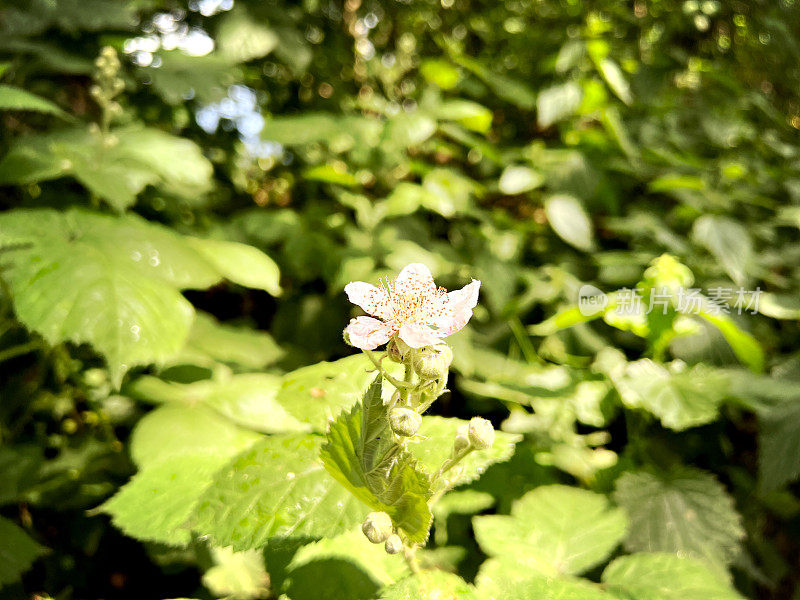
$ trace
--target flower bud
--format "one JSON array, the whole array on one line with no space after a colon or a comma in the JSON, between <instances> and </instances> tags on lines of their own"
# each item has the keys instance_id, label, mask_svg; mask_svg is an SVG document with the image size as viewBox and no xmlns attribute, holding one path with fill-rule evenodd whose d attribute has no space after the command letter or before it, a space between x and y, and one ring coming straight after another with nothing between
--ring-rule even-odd
<instances>
[{"instance_id":1,"label":"flower bud","mask_svg":"<svg viewBox=\"0 0 800 600\"><path fill-rule=\"evenodd\" d=\"M391 518L386 512L373 512L368 514L362 525L362 531L369 541L376 544L386 541L392 534L392 523Z\"/></svg>"},{"instance_id":2,"label":"flower bud","mask_svg":"<svg viewBox=\"0 0 800 600\"><path fill-rule=\"evenodd\" d=\"M440 344L436 346L423 348L414 354L413 365L415 372L423 379L438 379L443 378L450 366L453 357L452 350L445 344Z\"/></svg>"},{"instance_id":3,"label":"flower bud","mask_svg":"<svg viewBox=\"0 0 800 600\"><path fill-rule=\"evenodd\" d=\"M454 440L453 453L453 457L455 457L467 450L470 446L470 442L467 427L463 426L458 429Z\"/></svg>"},{"instance_id":4,"label":"flower bud","mask_svg":"<svg viewBox=\"0 0 800 600\"><path fill-rule=\"evenodd\" d=\"M469 421L468 434L469 440L473 447L478 450L483 450L492 447L494 443L495 433L494 429L490 421L481 417L474 417Z\"/></svg>"},{"instance_id":5,"label":"flower bud","mask_svg":"<svg viewBox=\"0 0 800 600\"><path fill-rule=\"evenodd\" d=\"M401 538L396 534L392 534L386 539L385 544L385 549L388 554L396 554L400 553L403 549L403 544Z\"/></svg>"},{"instance_id":6,"label":"flower bud","mask_svg":"<svg viewBox=\"0 0 800 600\"><path fill-rule=\"evenodd\" d=\"M403 407L396 407L391 410L389 414L390 425L394 433L400 436L408 437L415 435L422 425L422 417L415 410Z\"/></svg>"}]
</instances>

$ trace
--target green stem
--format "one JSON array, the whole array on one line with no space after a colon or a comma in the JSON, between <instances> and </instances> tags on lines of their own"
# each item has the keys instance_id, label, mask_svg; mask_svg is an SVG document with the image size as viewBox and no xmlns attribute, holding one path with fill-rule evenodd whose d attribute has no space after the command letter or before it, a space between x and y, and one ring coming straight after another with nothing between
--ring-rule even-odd
<instances>
[{"instance_id":1,"label":"green stem","mask_svg":"<svg viewBox=\"0 0 800 600\"><path fill-rule=\"evenodd\" d=\"M416 553L417 548L415 547L409 548L405 547L403 553L406 561L411 571L416 574L421 572L421 569Z\"/></svg>"},{"instance_id":2,"label":"green stem","mask_svg":"<svg viewBox=\"0 0 800 600\"><path fill-rule=\"evenodd\" d=\"M377 369L381 372L382 376L394 386L399 389L409 388L413 387L413 385L398 380L387 373L385 371L382 367L381 363L370 350L361 350L366 354ZM406 369L408 369L407 365Z\"/></svg>"},{"instance_id":3,"label":"green stem","mask_svg":"<svg viewBox=\"0 0 800 600\"><path fill-rule=\"evenodd\" d=\"M43 347L42 343L35 340L0 351L0 363L18 356L23 355L38 349L42 349Z\"/></svg>"}]
</instances>

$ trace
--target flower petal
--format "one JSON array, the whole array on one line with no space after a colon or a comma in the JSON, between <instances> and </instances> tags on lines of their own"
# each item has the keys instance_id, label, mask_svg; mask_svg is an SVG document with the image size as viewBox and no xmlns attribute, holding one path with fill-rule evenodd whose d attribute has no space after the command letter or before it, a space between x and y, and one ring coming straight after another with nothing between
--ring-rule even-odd
<instances>
[{"instance_id":1,"label":"flower petal","mask_svg":"<svg viewBox=\"0 0 800 600\"><path fill-rule=\"evenodd\" d=\"M436 291L436 286L430 271L423 263L411 263L402 269L394 283L396 293L402 296L415 296L431 294Z\"/></svg>"},{"instance_id":2,"label":"flower petal","mask_svg":"<svg viewBox=\"0 0 800 600\"><path fill-rule=\"evenodd\" d=\"M362 316L351 320L345 330L351 345L364 350L373 350L379 346L387 342L393 334L393 330L389 325L371 317Z\"/></svg>"},{"instance_id":3,"label":"flower petal","mask_svg":"<svg viewBox=\"0 0 800 600\"><path fill-rule=\"evenodd\" d=\"M369 314L383 318L387 317L389 312L388 305L389 298L385 290L364 282L349 282L344 289L350 302L360 307Z\"/></svg>"},{"instance_id":4,"label":"flower petal","mask_svg":"<svg viewBox=\"0 0 800 600\"><path fill-rule=\"evenodd\" d=\"M424 325L404 324L400 327L398 335L402 341L412 348L420 348L435 345L441 342L436 332L432 329Z\"/></svg>"},{"instance_id":5,"label":"flower petal","mask_svg":"<svg viewBox=\"0 0 800 600\"><path fill-rule=\"evenodd\" d=\"M473 310L477 304L481 281L473 279L472 282L461 289L448 293L445 308L442 315L438 320L437 325L439 329L438 333L442 336L449 335L458 331L464 327L471 317Z\"/></svg>"}]
</instances>

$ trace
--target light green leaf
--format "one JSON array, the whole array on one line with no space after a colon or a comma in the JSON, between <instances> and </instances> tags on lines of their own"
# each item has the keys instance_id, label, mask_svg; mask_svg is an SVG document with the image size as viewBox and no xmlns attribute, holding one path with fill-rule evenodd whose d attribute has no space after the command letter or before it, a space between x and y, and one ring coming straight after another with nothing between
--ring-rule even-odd
<instances>
[{"instance_id":1,"label":"light green leaf","mask_svg":"<svg viewBox=\"0 0 800 600\"><path fill-rule=\"evenodd\" d=\"M385 589L380 596L380 600L407 600L412 598L416 600L479 600L473 587L456 575L442 571L427 570L413 575Z\"/></svg>"},{"instance_id":2,"label":"light green leaf","mask_svg":"<svg viewBox=\"0 0 800 600\"><path fill-rule=\"evenodd\" d=\"M491 128L492 120L492 112L485 107L475 102L465 100L453 99L442 103L437 112L437 116L443 120L451 120L459 123L467 129L481 133L486 133Z\"/></svg>"},{"instance_id":3,"label":"light green leaf","mask_svg":"<svg viewBox=\"0 0 800 600\"><path fill-rule=\"evenodd\" d=\"M622 509L610 508L605 496L584 490L560 485L538 487L513 503L510 516L499 515L479 516L472 519L476 538L482 550L490 556L513 560L530 569L551 576L558 574L579 574L600 563L607 558L627 533L627 520Z\"/></svg>"},{"instance_id":4,"label":"light green leaf","mask_svg":"<svg viewBox=\"0 0 800 600\"><path fill-rule=\"evenodd\" d=\"M221 275L233 282L251 288L264 290L274 296L279 296L281 292L279 267L271 258L255 247L240 243L220 240L193 238L187 238L188 242L216 268Z\"/></svg>"},{"instance_id":5,"label":"light green leaf","mask_svg":"<svg viewBox=\"0 0 800 600\"><path fill-rule=\"evenodd\" d=\"M254 59L266 57L278 44L278 36L262 22L251 16L243 6L237 5L234 9L226 14L221 21L216 36L220 55L232 62L247 62Z\"/></svg>"},{"instance_id":6,"label":"light green leaf","mask_svg":"<svg viewBox=\"0 0 800 600\"><path fill-rule=\"evenodd\" d=\"M692 598L707 600L744 600L726 581L719 578L701 562L693 558L664 553L645 554L641 553L617 558L605 569L602 578L608 589L624 598L655 600L685 600Z\"/></svg>"},{"instance_id":7,"label":"light green leaf","mask_svg":"<svg viewBox=\"0 0 800 600\"><path fill-rule=\"evenodd\" d=\"M409 446L411 453L419 462L419 466L425 469L432 474L438 471L442 464L450 455L457 429L468 426L468 421L455 418L447 418L435 416L425 416L417 437ZM474 481L492 464L508 460L513 453L515 444L523 438L519 435L496 431L493 448L471 452L446 474L442 482L453 487Z\"/></svg>"},{"instance_id":8,"label":"light green leaf","mask_svg":"<svg viewBox=\"0 0 800 600\"><path fill-rule=\"evenodd\" d=\"M532 110L536 103L536 94L528 85L514 78L491 71L477 60L461 55L453 58L457 63L473 73L485 83L499 97L523 109Z\"/></svg>"},{"instance_id":9,"label":"light green leaf","mask_svg":"<svg viewBox=\"0 0 800 600\"><path fill-rule=\"evenodd\" d=\"M489 559L482 564L476 580L477 592L483 600L615 600L596 584L581 579L564 576L556 577L548 577L523 568L517 563L500 559Z\"/></svg>"},{"instance_id":10,"label":"light green leaf","mask_svg":"<svg viewBox=\"0 0 800 600\"><path fill-rule=\"evenodd\" d=\"M774 408L759 414L759 454L758 459L760 483L766 491L778 489L787 483L797 480L800 475L800 403L796 400L783 403ZM792 384L796 389L796 383Z\"/></svg>"},{"instance_id":11,"label":"light green leaf","mask_svg":"<svg viewBox=\"0 0 800 600\"><path fill-rule=\"evenodd\" d=\"M359 529L341 535L305 545L296 552L287 567L287 580L281 589L293 600L318 600L323 594L326 600L366 600L374 598L380 589L409 574L406 563L398 557L387 554L382 545L370 543Z\"/></svg>"},{"instance_id":12,"label":"light green leaf","mask_svg":"<svg viewBox=\"0 0 800 600\"><path fill-rule=\"evenodd\" d=\"M539 128L544 129L574 114L582 101L582 91L579 85L573 82L569 82L554 86L541 91L537 100L537 121Z\"/></svg>"},{"instance_id":13,"label":"light green leaf","mask_svg":"<svg viewBox=\"0 0 800 600\"><path fill-rule=\"evenodd\" d=\"M210 409L201 405L174 404L160 407L150 412L141 419L133 430L130 450L134 462L142 469L173 456L211 453L230 457L244 450L262 437L258 434L239 428Z\"/></svg>"},{"instance_id":14,"label":"light green leaf","mask_svg":"<svg viewBox=\"0 0 800 600\"><path fill-rule=\"evenodd\" d=\"M53 114L62 117L68 116L60 107L48 100L40 97L25 90L7 85L0 85L0 111L6 110L13 111L32 111Z\"/></svg>"},{"instance_id":15,"label":"light green leaf","mask_svg":"<svg viewBox=\"0 0 800 600\"><path fill-rule=\"evenodd\" d=\"M4 585L18 581L23 572L28 570L36 559L46 552L46 548L40 545L30 538L24 530L8 519L0 517L0 588Z\"/></svg>"},{"instance_id":16,"label":"light green leaf","mask_svg":"<svg viewBox=\"0 0 800 600\"><path fill-rule=\"evenodd\" d=\"M432 517L427 501L432 493L429 476L418 469L414 457L394 441L394 435L389 426L388 409L382 399L382 378L378 373L364 395L362 402L358 403L348 412L343 412L330 426L325 444L322 449L321 456L323 463L330 474L354 495L374 510L389 513L399 534L408 543L423 544L427 539Z\"/></svg>"},{"instance_id":17,"label":"light green leaf","mask_svg":"<svg viewBox=\"0 0 800 600\"><path fill-rule=\"evenodd\" d=\"M728 316L722 313L718 314L705 310L699 312L698 316L715 326L720 332L731 347L738 359L756 373L761 373L764 369L765 359L764 352L759 342L749 333L743 330Z\"/></svg>"},{"instance_id":18,"label":"light green leaf","mask_svg":"<svg viewBox=\"0 0 800 600\"><path fill-rule=\"evenodd\" d=\"M460 76L457 68L447 61L439 59L431 59L423 61L420 65L420 72L425 79L430 82L445 90L453 89L459 82Z\"/></svg>"},{"instance_id":19,"label":"light green leaf","mask_svg":"<svg viewBox=\"0 0 800 600\"><path fill-rule=\"evenodd\" d=\"M361 397L374 377L374 367L366 356L360 354L331 362L322 362L301 368L284 375L277 397L278 402L292 415L300 421L311 425L314 431L322 433L327 430L328 423L344 409L352 407ZM402 371L402 367L384 360L384 368L388 368L391 375L398 376L398 368Z\"/></svg>"},{"instance_id":20,"label":"light green leaf","mask_svg":"<svg viewBox=\"0 0 800 600\"><path fill-rule=\"evenodd\" d=\"M212 484L198 503L194 518L194 528L200 535L207 535L219 546L232 546L236 551L264 546L269 539L277 537L328 537L347 531L361 522L369 510L328 475L319 460L319 451L323 438L315 435L272 435L239 455L217 473Z\"/></svg>"},{"instance_id":21,"label":"light green leaf","mask_svg":"<svg viewBox=\"0 0 800 600\"><path fill-rule=\"evenodd\" d=\"M668 368L649 359L643 359L626 364L622 373L614 373L611 378L619 393L623 403L630 408L642 408L657 416L664 426L679 431L711 422L717 418L719 407L729 390L729 383L726 375L722 372L701 364L688 368L680 361L672 362Z\"/></svg>"},{"instance_id":22,"label":"light green leaf","mask_svg":"<svg viewBox=\"0 0 800 600\"><path fill-rule=\"evenodd\" d=\"M614 500L627 511L631 525L624 547L631 552L651 552L660 551L692 554L707 561L711 568L724 574L726 566L740 553L740 541L744 534L739 514L735 510L733 500L726 492L724 487L711 475L697 469L683 469L661 477L643 472L626 472L617 480Z\"/></svg>"},{"instance_id":23,"label":"light green leaf","mask_svg":"<svg viewBox=\"0 0 800 600\"><path fill-rule=\"evenodd\" d=\"M142 73L151 80L153 88L168 105L184 105L190 96L204 103L216 102L224 98L228 87L238 80L238 70L230 58L219 53L212 53L201 56L190 56L178 49L158 52L159 65L143 68Z\"/></svg>"},{"instance_id":24,"label":"light green leaf","mask_svg":"<svg viewBox=\"0 0 800 600\"><path fill-rule=\"evenodd\" d=\"M203 156L199 147L190 140L173 136L152 128L127 127L115 130L106 137L85 128L72 128L17 138L8 153L0 162L0 183L30 183L68 176L74 176L93 193L107 201L112 207L120 211L135 203L137 195L148 185L156 185L167 193L191 200L209 191L212 186L212 164Z\"/></svg>"},{"instance_id":25,"label":"light green leaf","mask_svg":"<svg viewBox=\"0 0 800 600\"><path fill-rule=\"evenodd\" d=\"M615 95L627 105L633 104L633 96L627 79L618 64L611 58L606 57L595 61L598 70Z\"/></svg>"},{"instance_id":26,"label":"light green leaf","mask_svg":"<svg viewBox=\"0 0 800 600\"><path fill-rule=\"evenodd\" d=\"M523 193L539 187L545 182L544 176L540 173L528 167L519 165L510 165L504 169L498 182L498 187L503 194L515 195Z\"/></svg>"},{"instance_id":27,"label":"light green leaf","mask_svg":"<svg viewBox=\"0 0 800 600\"><path fill-rule=\"evenodd\" d=\"M577 248L588 252L594 248L593 228L591 221L580 201L573 196L565 194L557 194L546 199L544 207L547 218L552 228L564 241Z\"/></svg>"},{"instance_id":28,"label":"light green leaf","mask_svg":"<svg viewBox=\"0 0 800 600\"><path fill-rule=\"evenodd\" d=\"M202 579L203 585L209 589L215 597L235 598L241 600L262 598L268 595L268 589L269 577L265 569L263 552L252 550L241 552L235 552L229 548L211 548L211 557L214 563L203 575Z\"/></svg>"},{"instance_id":29,"label":"light green leaf","mask_svg":"<svg viewBox=\"0 0 800 600\"><path fill-rule=\"evenodd\" d=\"M467 212L471 205L471 197L477 192L477 186L475 182L452 170L441 168L436 168L428 172L423 179L422 186L429 193L422 198L424 207L445 217L449 218L457 214Z\"/></svg>"},{"instance_id":30,"label":"light green leaf","mask_svg":"<svg viewBox=\"0 0 800 600\"><path fill-rule=\"evenodd\" d=\"M737 285L744 285L747 280L747 272L753 257L753 249L751 237L746 228L737 221L728 217L713 215L703 215L694 222L692 230L692 235L696 242L706 248L716 259L725 271Z\"/></svg>"},{"instance_id":31,"label":"light green leaf","mask_svg":"<svg viewBox=\"0 0 800 600\"><path fill-rule=\"evenodd\" d=\"M232 326L220 323L207 313L197 312L186 344L180 355L171 360L170 364L193 364L205 366L211 366L219 362L249 369L257 370L276 362L283 356L284 352L268 333L244 327Z\"/></svg>"}]
</instances>

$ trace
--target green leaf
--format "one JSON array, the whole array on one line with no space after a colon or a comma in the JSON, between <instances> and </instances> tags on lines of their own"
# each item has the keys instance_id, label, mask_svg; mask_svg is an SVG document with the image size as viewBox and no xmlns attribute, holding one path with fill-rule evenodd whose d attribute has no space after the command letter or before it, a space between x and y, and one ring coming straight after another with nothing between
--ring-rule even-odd
<instances>
[{"instance_id":1,"label":"green leaf","mask_svg":"<svg viewBox=\"0 0 800 600\"><path fill-rule=\"evenodd\" d=\"M610 58L606 57L594 61L598 70L615 95L626 104L630 106L633 102L633 98L629 84L622 70L616 62Z\"/></svg>"},{"instance_id":2,"label":"green leaf","mask_svg":"<svg viewBox=\"0 0 800 600\"><path fill-rule=\"evenodd\" d=\"M427 539L432 517L428 504L431 493L429 476L419 470L413 456L396 443L389 425L388 410L382 399L382 377L378 373L364 395L362 402L358 403L348 412L343 412L330 426L326 442L321 451L322 460L329 473L355 496L374 510L389 513L399 533L407 542L423 544Z\"/></svg>"},{"instance_id":3,"label":"green leaf","mask_svg":"<svg viewBox=\"0 0 800 600\"><path fill-rule=\"evenodd\" d=\"M498 182L498 186L501 192L505 194L514 195L521 194L541 186L545 181L544 175L528 167L520 165L510 165L504 169Z\"/></svg>"},{"instance_id":4,"label":"green leaf","mask_svg":"<svg viewBox=\"0 0 800 600\"><path fill-rule=\"evenodd\" d=\"M48 209L13 211L0 215L0 246L14 245L5 255L10 263L5 276L11 287L16 314L23 324L42 335L51 344L64 342L89 343L107 359L114 383L118 386L125 372L132 366L164 361L177 354L185 342L193 316L193 308L177 290L187 288L206 288L220 281L222 273L181 236L168 229L132 215L116 217L75 209L63 213Z\"/></svg>"},{"instance_id":5,"label":"green leaf","mask_svg":"<svg viewBox=\"0 0 800 600\"><path fill-rule=\"evenodd\" d=\"M268 589L269 577L265 569L263 552L254 550L235 552L228 548L211 548L211 557L214 563L203 575L202 579L203 585L209 589L215 597L229 597L241 600L262 598L268 595Z\"/></svg>"},{"instance_id":6,"label":"green leaf","mask_svg":"<svg viewBox=\"0 0 800 600\"><path fill-rule=\"evenodd\" d=\"M419 466L425 469L432 474L438 471L442 464L450 455L457 430L468 425L468 421L455 418L447 418L435 416L425 416L421 427L418 433L418 437L409 447L413 456L419 461ZM471 452L446 474L444 481L448 486L458 486L475 480L492 464L508 460L513 453L515 444L523 438L519 435L496 431L493 448Z\"/></svg>"},{"instance_id":7,"label":"green leaf","mask_svg":"<svg viewBox=\"0 0 800 600\"><path fill-rule=\"evenodd\" d=\"M420 72L426 80L436 85L443 90L453 89L459 82L460 76L457 68L447 61L439 59L430 59L423 61L420 65Z\"/></svg>"},{"instance_id":8,"label":"green leaf","mask_svg":"<svg viewBox=\"0 0 800 600\"><path fill-rule=\"evenodd\" d=\"M192 238L187 238L188 242L216 268L224 277L233 282L254 289L261 289L275 296L279 296L281 292L279 267L270 257L256 248L242 243L219 240Z\"/></svg>"},{"instance_id":9,"label":"green leaf","mask_svg":"<svg viewBox=\"0 0 800 600\"><path fill-rule=\"evenodd\" d=\"M0 85L0 111L6 110L11 111L32 111L53 114L64 118L68 116L60 107L48 100L26 91L22 89L6 85Z\"/></svg>"},{"instance_id":10,"label":"green leaf","mask_svg":"<svg viewBox=\"0 0 800 600\"><path fill-rule=\"evenodd\" d=\"M374 598L380 589L409 574L406 563L398 557L387 554L382 545L370 543L359 529L341 535L305 545L296 552L287 566L287 579L281 590L293 600L318 600L322 595L327 600L366 600Z\"/></svg>"},{"instance_id":11,"label":"green leaf","mask_svg":"<svg viewBox=\"0 0 800 600\"><path fill-rule=\"evenodd\" d=\"M141 469L170 457L185 454L220 454L230 457L244 450L262 437L257 434L238 427L210 409L201 405L192 405L177 404L160 407L150 412L141 419L133 430L130 449L133 460Z\"/></svg>"},{"instance_id":12,"label":"green leaf","mask_svg":"<svg viewBox=\"0 0 800 600\"><path fill-rule=\"evenodd\" d=\"M751 237L746 228L737 221L728 217L713 215L703 215L695 221L692 230L692 235L696 242L706 248L716 259L725 271L737 285L744 285L747 281L747 272L754 255Z\"/></svg>"},{"instance_id":13,"label":"green leaf","mask_svg":"<svg viewBox=\"0 0 800 600\"><path fill-rule=\"evenodd\" d=\"M758 460L760 485L767 491L775 490L790 482L797 480L800 475L800 402L795 400L781 404L774 408L759 414L759 453Z\"/></svg>"},{"instance_id":14,"label":"green leaf","mask_svg":"<svg viewBox=\"0 0 800 600\"><path fill-rule=\"evenodd\" d=\"M760 373L764 371L765 357L764 352L758 340L749 333L743 330L728 316L724 314L715 314L709 311L700 311L698 316L715 326L720 332L731 347L738 359L756 373Z\"/></svg>"},{"instance_id":15,"label":"green leaf","mask_svg":"<svg viewBox=\"0 0 800 600\"><path fill-rule=\"evenodd\" d=\"M483 81L499 97L521 108L528 110L533 109L536 103L536 94L528 85L514 78L491 71L476 60L465 56L458 56L453 58L457 63L473 73Z\"/></svg>"},{"instance_id":16,"label":"green leaf","mask_svg":"<svg viewBox=\"0 0 800 600\"><path fill-rule=\"evenodd\" d=\"M171 360L171 364L195 364L205 366L212 366L216 363L223 363L247 369L256 370L277 362L285 353L268 333L247 328L218 323L211 315L197 311L186 345L180 355Z\"/></svg>"},{"instance_id":17,"label":"green leaf","mask_svg":"<svg viewBox=\"0 0 800 600\"><path fill-rule=\"evenodd\" d=\"M271 435L239 455L217 473L211 486L200 500L194 515L194 528L200 535L207 535L218 545L231 546L236 550L263 547L270 538L315 538L333 536L348 530L361 523L368 509L328 475L319 460L319 451L323 439L318 435Z\"/></svg>"},{"instance_id":18,"label":"green leaf","mask_svg":"<svg viewBox=\"0 0 800 600\"><path fill-rule=\"evenodd\" d=\"M559 237L579 250L590 251L594 248L593 227L590 219L579 200L573 196L565 194L558 194L548 197L545 201L545 213L552 228Z\"/></svg>"},{"instance_id":19,"label":"green leaf","mask_svg":"<svg viewBox=\"0 0 800 600\"><path fill-rule=\"evenodd\" d=\"M374 377L374 367L366 356L359 354L331 362L322 362L301 368L284 375L281 387L276 399L292 415L302 422L309 424L314 431L321 433L327 431L328 423L344 409L349 408L360 399ZM384 368L389 369L389 374L398 376L398 369L402 372L402 367L384 360Z\"/></svg>"},{"instance_id":20,"label":"green leaf","mask_svg":"<svg viewBox=\"0 0 800 600\"><path fill-rule=\"evenodd\" d=\"M679 431L711 422L717 419L719 406L727 395L729 384L727 376L722 372L702 364L687 368L682 361L676 361L666 367L649 359L643 359L626 364L621 373L612 373L611 378L619 393L622 401L628 408L642 408L657 416L664 426Z\"/></svg>"},{"instance_id":21,"label":"green leaf","mask_svg":"<svg viewBox=\"0 0 800 600\"><path fill-rule=\"evenodd\" d=\"M415 574L385 589L380 596L380 600L407 600L412 598L416 600L479 600L473 587L456 575L442 571L429 570Z\"/></svg>"},{"instance_id":22,"label":"green leaf","mask_svg":"<svg viewBox=\"0 0 800 600\"><path fill-rule=\"evenodd\" d=\"M267 56L279 43L278 36L266 25L249 14L245 7L237 5L234 9L226 14L222 19L216 34L216 40L219 46L219 54L232 62L247 62L251 60Z\"/></svg>"},{"instance_id":23,"label":"green leaf","mask_svg":"<svg viewBox=\"0 0 800 600\"><path fill-rule=\"evenodd\" d=\"M164 381L151 376L142 376L126 386L125 391L130 396L150 402L163 403L179 403L187 406L202 405L209 408L237 424L250 429L266 433L278 433L305 432L311 429L309 425L298 420L286 411L276 398L281 382L280 376L269 374L250 373L227 376L211 380L202 380L187 384L182 384Z\"/></svg>"},{"instance_id":24,"label":"green leaf","mask_svg":"<svg viewBox=\"0 0 800 600\"><path fill-rule=\"evenodd\" d=\"M617 481L613 500L627 511L631 525L624 547L631 552L651 552L660 551L692 554L707 561L710 567L724 574L726 565L733 561L741 550L740 541L744 534L739 514L735 510L733 500L726 492L724 487L711 475L697 469L682 469L661 477L645 472L625 472Z\"/></svg>"},{"instance_id":25,"label":"green leaf","mask_svg":"<svg viewBox=\"0 0 800 600\"><path fill-rule=\"evenodd\" d=\"M203 156L199 147L190 140L173 136L152 128L127 127L115 130L107 136L82 128L64 129L42 134L23 136L16 139L7 155L0 162L0 183L22 184L49 180L72 175L93 193L107 201L112 207L120 211L135 203L137 195L148 185L156 185L165 192L190 200L208 192L212 186L212 164Z\"/></svg>"},{"instance_id":26,"label":"green leaf","mask_svg":"<svg viewBox=\"0 0 800 600\"><path fill-rule=\"evenodd\" d=\"M481 133L486 133L491 127L493 115L491 111L485 107L475 102L465 100L453 99L442 103L437 112L438 119L447 120L451 120L459 123L467 129Z\"/></svg>"},{"instance_id":27,"label":"green leaf","mask_svg":"<svg viewBox=\"0 0 800 600\"><path fill-rule=\"evenodd\" d=\"M526 494L512 505L511 516L497 515L479 516L472 519L477 541L483 551L490 556L513 560L530 569L548 575L581 573L604 561L624 537L627 529L627 520L622 509L610 508L605 496L584 490L560 485L551 485L537 488Z\"/></svg>"},{"instance_id":28,"label":"green leaf","mask_svg":"<svg viewBox=\"0 0 800 600\"><path fill-rule=\"evenodd\" d=\"M184 105L190 96L204 103L216 102L224 98L228 88L238 80L238 71L230 58L220 53L213 53L202 56L190 56L179 50L162 51L157 54L161 64L141 69L141 73L150 79L153 88L168 105Z\"/></svg>"},{"instance_id":29,"label":"green leaf","mask_svg":"<svg viewBox=\"0 0 800 600\"><path fill-rule=\"evenodd\" d=\"M555 577L548 577L537 573L533 573L514 562L495 559L490 559L482 564L476 580L477 593L486 600L615 600L597 585L585 580L565 576Z\"/></svg>"},{"instance_id":30,"label":"green leaf","mask_svg":"<svg viewBox=\"0 0 800 600\"><path fill-rule=\"evenodd\" d=\"M447 218L468 211L472 203L471 199L477 190L477 184L470 179L450 169L436 168L428 172L423 179L423 187L429 193L422 198L424 207Z\"/></svg>"},{"instance_id":31,"label":"green leaf","mask_svg":"<svg viewBox=\"0 0 800 600\"><path fill-rule=\"evenodd\" d=\"M582 91L579 85L573 82L569 82L554 86L541 91L537 100L537 122L540 129L544 129L574 114L582 101Z\"/></svg>"},{"instance_id":32,"label":"green leaf","mask_svg":"<svg viewBox=\"0 0 800 600\"><path fill-rule=\"evenodd\" d=\"M46 552L46 548L40 545L30 538L24 530L8 519L0 517L0 588L4 585L18 581L23 572L28 570L36 559Z\"/></svg>"},{"instance_id":33,"label":"green leaf","mask_svg":"<svg viewBox=\"0 0 800 600\"><path fill-rule=\"evenodd\" d=\"M624 598L655 600L686 600L691 597L706 600L744 600L726 581L717 577L705 564L693 558L664 553L642 554L644 553L617 558L604 571L602 579L609 590Z\"/></svg>"}]
</instances>

